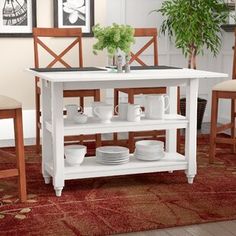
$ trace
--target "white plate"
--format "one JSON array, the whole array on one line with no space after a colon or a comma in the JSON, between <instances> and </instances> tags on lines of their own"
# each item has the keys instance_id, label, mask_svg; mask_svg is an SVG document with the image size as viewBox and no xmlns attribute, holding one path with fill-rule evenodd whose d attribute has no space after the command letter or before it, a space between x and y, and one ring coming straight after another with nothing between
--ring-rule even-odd
<instances>
[{"instance_id":1,"label":"white plate","mask_svg":"<svg viewBox=\"0 0 236 236\"><path fill-rule=\"evenodd\" d=\"M129 149L125 147L119 146L104 146L102 147L96 148L96 151L101 153L112 154L118 154L125 153L129 152Z\"/></svg>"},{"instance_id":2,"label":"white plate","mask_svg":"<svg viewBox=\"0 0 236 236\"><path fill-rule=\"evenodd\" d=\"M108 162L104 161L106 162L100 160L96 158L96 162L100 164L107 165L117 165L124 164L128 162L129 162L129 158L125 160L118 162Z\"/></svg>"},{"instance_id":3,"label":"white plate","mask_svg":"<svg viewBox=\"0 0 236 236\"><path fill-rule=\"evenodd\" d=\"M98 156L96 156L96 159L106 162L121 162L125 160L129 159L129 155L126 156L122 157L124 158L105 158Z\"/></svg>"},{"instance_id":4,"label":"white plate","mask_svg":"<svg viewBox=\"0 0 236 236\"><path fill-rule=\"evenodd\" d=\"M148 156L153 156L162 155L164 152L164 150L152 151L149 152L145 151L141 151L137 149L135 149L135 153L139 155Z\"/></svg>"},{"instance_id":5,"label":"white plate","mask_svg":"<svg viewBox=\"0 0 236 236\"><path fill-rule=\"evenodd\" d=\"M96 152L96 156L106 158L116 158L121 159L127 156L128 155L129 155L128 151L127 153L114 153L116 154L108 153L101 153L97 151Z\"/></svg>"},{"instance_id":6,"label":"white plate","mask_svg":"<svg viewBox=\"0 0 236 236\"><path fill-rule=\"evenodd\" d=\"M145 156L134 153L134 157L140 160L145 161L156 161L162 159L165 155L164 151L163 153L157 156L158 155L152 156Z\"/></svg>"}]
</instances>

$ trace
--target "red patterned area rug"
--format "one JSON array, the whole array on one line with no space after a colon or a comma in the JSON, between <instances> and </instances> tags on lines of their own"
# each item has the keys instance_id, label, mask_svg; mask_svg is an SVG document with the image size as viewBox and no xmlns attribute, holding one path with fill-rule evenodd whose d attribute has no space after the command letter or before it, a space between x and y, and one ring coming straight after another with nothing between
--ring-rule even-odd
<instances>
[{"instance_id":1,"label":"red patterned area rug","mask_svg":"<svg viewBox=\"0 0 236 236\"><path fill-rule=\"evenodd\" d=\"M198 141L198 173L193 185L189 185L183 172L146 174L67 181L61 198L55 196L52 185L45 185L40 172L40 156L36 155L31 146L26 148L27 170L28 202L23 204L18 202L16 181L11 179L1 179L0 184L0 235L101 235L108 235L120 233L141 231L176 226L236 219L236 155L230 153L230 149L226 146L221 146L217 149L218 154L216 164L208 165L208 147L209 141L208 136L199 136ZM0 169L12 165L9 160L4 157L0 157Z\"/></svg>"}]
</instances>

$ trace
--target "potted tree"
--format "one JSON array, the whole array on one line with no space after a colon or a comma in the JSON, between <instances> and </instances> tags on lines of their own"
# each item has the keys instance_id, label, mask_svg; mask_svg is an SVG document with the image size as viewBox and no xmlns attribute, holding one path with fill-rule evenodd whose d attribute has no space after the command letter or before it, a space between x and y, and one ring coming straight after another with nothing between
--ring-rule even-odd
<instances>
[{"instance_id":1,"label":"potted tree","mask_svg":"<svg viewBox=\"0 0 236 236\"><path fill-rule=\"evenodd\" d=\"M97 41L93 46L93 51L95 55L100 51L107 49L108 55L111 60L112 58L113 64L117 64L115 59L121 51L125 53L126 56L129 56L131 49L132 44L135 42L134 37L134 28L128 25L119 25L115 23L114 22L111 26L103 27L102 27L98 24L93 27L93 30L94 36L97 40Z\"/></svg>"},{"instance_id":2,"label":"potted tree","mask_svg":"<svg viewBox=\"0 0 236 236\"><path fill-rule=\"evenodd\" d=\"M165 0L162 4L160 9L154 10L155 12L159 12L165 17L161 25L160 32L164 34L167 33L172 38L174 38L176 48L181 49L184 56L188 58L188 68L196 69L196 59L197 55L202 54L202 56L206 47L215 57L218 53L221 46L221 25L227 22L227 19L229 14L229 10L224 1L225 0ZM206 105L206 100L198 98L198 113L201 112L198 121L198 128L201 128L201 123ZM181 106L185 106L185 99L181 99ZM182 108L182 114L185 109Z\"/></svg>"}]
</instances>

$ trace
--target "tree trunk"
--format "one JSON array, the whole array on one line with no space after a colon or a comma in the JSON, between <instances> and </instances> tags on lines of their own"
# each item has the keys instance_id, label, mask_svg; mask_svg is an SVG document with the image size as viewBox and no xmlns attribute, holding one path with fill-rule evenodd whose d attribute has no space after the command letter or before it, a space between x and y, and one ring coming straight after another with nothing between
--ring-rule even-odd
<instances>
[{"instance_id":1,"label":"tree trunk","mask_svg":"<svg viewBox=\"0 0 236 236\"><path fill-rule=\"evenodd\" d=\"M195 69L196 69L196 62L197 50L195 46L193 45L195 44L192 44L188 47L190 48L190 52L188 58L188 68Z\"/></svg>"}]
</instances>

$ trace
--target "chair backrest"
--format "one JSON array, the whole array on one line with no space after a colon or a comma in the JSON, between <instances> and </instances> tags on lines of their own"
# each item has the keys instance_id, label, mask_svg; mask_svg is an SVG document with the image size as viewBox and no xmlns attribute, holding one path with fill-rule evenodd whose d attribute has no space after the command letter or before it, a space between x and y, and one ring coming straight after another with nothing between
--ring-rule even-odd
<instances>
[{"instance_id":1,"label":"chair backrest","mask_svg":"<svg viewBox=\"0 0 236 236\"><path fill-rule=\"evenodd\" d=\"M57 62L61 63L64 67L69 68L72 66L63 59L63 58L74 46L78 45L78 65L79 67L83 67L82 46L82 32L81 28L35 28L33 29L34 49L34 54L35 68L39 68L40 64L39 47L40 46L49 54L54 58L48 65L43 67L49 68L53 67ZM68 45L62 52L58 54L53 51L44 41L43 38L55 38L76 38L73 42L68 44Z\"/></svg>"},{"instance_id":2,"label":"chair backrest","mask_svg":"<svg viewBox=\"0 0 236 236\"><path fill-rule=\"evenodd\" d=\"M153 46L153 65L156 66L158 65L158 52L157 37L158 33L156 28L135 28L134 38L147 38L148 40L136 53L132 52L131 51L131 55L130 64L134 62L135 61L142 66L146 66L147 65L140 57L143 52L152 46Z\"/></svg>"},{"instance_id":3,"label":"chair backrest","mask_svg":"<svg viewBox=\"0 0 236 236\"><path fill-rule=\"evenodd\" d=\"M233 59L233 64L232 75L232 79L236 79L236 27L235 29L235 39L233 48L234 52Z\"/></svg>"}]
</instances>

